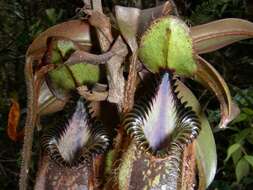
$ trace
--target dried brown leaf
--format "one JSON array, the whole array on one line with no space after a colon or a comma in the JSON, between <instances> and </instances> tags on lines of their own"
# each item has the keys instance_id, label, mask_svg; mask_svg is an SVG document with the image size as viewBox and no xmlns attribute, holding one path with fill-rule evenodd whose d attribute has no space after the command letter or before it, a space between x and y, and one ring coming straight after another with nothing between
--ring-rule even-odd
<instances>
[{"instance_id":1,"label":"dried brown leaf","mask_svg":"<svg viewBox=\"0 0 253 190\"><path fill-rule=\"evenodd\" d=\"M195 74L195 79L208 88L215 94L218 99L220 103L221 111L221 121L219 125L219 128L225 128L229 122L233 120L239 113L239 109L236 104L232 101L232 98L228 87L226 83L219 73L213 68L211 64L210 64L205 60L199 56L197 56L197 71Z\"/></svg>"},{"instance_id":2,"label":"dried brown leaf","mask_svg":"<svg viewBox=\"0 0 253 190\"><path fill-rule=\"evenodd\" d=\"M19 104L16 100L12 99L11 100L12 104L8 115L8 122L7 133L10 139L14 141L22 140L23 138L24 133L22 129L22 131L18 131L19 122L20 118L20 108Z\"/></svg>"}]
</instances>

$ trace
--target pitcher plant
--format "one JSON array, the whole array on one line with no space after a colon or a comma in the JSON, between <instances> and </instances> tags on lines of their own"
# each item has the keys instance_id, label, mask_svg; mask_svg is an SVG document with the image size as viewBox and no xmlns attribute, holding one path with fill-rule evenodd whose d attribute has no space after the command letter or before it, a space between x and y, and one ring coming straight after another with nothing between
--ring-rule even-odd
<instances>
[{"instance_id":1,"label":"pitcher plant","mask_svg":"<svg viewBox=\"0 0 253 190\"><path fill-rule=\"evenodd\" d=\"M40 140L42 149L38 165L35 189L90 189L147 190L162 189L175 190L206 189L214 178L217 165L217 154L212 130L223 130L239 113L238 107L232 100L228 86L222 77L211 64L201 57L201 54L212 52L235 42L253 37L253 23L241 19L231 18L219 20L197 26L188 26L180 17L174 2L170 0L161 5L148 9L143 10L136 8L116 6L114 18L110 18L103 13L102 5L100 0L86 0L84 8L80 9L84 16L76 20L72 20L53 26L42 33L32 42L26 53L25 71L27 90L27 114L25 127L19 188L23 190L27 190L29 182L28 178L31 165L31 155L34 138L34 129L40 131ZM219 101L221 119L219 125L215 129L211 128L200 104L189 88L183 83L187 80L195 80L213 92Z\"/></svg>"}]
</instances>

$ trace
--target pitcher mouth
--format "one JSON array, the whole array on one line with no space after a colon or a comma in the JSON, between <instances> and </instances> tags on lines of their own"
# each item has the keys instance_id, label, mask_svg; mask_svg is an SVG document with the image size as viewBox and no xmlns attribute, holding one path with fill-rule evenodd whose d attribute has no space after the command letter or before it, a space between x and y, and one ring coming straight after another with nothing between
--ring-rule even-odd
<instances>
[{"instance_id":1,"label":"pitcher mouth","mask_svg":"<svg viewBox=\"0 0 253 190\"><path fill-rule=\"evenodd\" d=\"M102 123L97 120L91 116L92 114L90 110L89 103L82 97L78 96L70 100L66 105L63 110L55 114L56 117L61 117L57 123L57 126L48 128L42 136L42 140L41 140L43 149L47 152L51 159L61 166L70 167L74 167L84 163L89 165L91 162L93 157L99 154L103 154L108 148L110 144L110 138Z\"/></svg>"},{"instance_id":2,"label":"pitcher mouth","mask_svg":"<svg viewBox=\"0 0 253 190\"><path fill-rule=\"evenodd\" d=\"M161 74L153 76L152 81L153 81L147 94L136 101L132 110L128 113L125 116L122 123L128 135L136 142L137 146L145 152L159 158L163 158L171 155L174 149L182 151L185 146L198 136L200 129L200 122L198 117L191 107L187 106L187 102L182 103L176 91L176 81L171 72L165 71Z\"/></svg>"}]
</instances>

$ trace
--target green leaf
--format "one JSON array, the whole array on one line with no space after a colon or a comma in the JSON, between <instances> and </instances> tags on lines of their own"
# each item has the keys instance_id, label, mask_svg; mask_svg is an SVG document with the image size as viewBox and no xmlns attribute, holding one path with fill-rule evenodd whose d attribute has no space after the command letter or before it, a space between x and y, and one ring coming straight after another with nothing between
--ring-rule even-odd
<instances>
[{"instance_id":1,"label":"green leaf","mask_svg":"<svg viewBox=\"0 0 253 190\"><path fill-rule=\"evenodd\" d=\"M198 169L199 181L199 189L204 188L202 189L206 189L206 187L210 185L213 180L216 173L217 163L217 157L215 141L213 135L211 128L208 121L206 117L203 113L199 104L196 98L192 93L183 83L179 82L176 84L178 85L177 89L179 93L179 96L182 97L182 102L187 101L189 106L191 106L193 109L198 115L200 119L201 123L201 131L197 139L196 140L196 157Z\"/></svg>"},{"instance_id":2,"label":"green leaf","mask_svg":"<svg viewBox=\"0 0 253 190\"><path fill-rule=\"evenodd\" d=\"M249 155L245 155L244 157L246 161L247 159L247 161L253 168L253 156Z\"/></svg>"},{"instance_id":3,"label":"green leaf","mask_svg":"<svg viewBox=\"0 0 253 190\"><path fill-rule=\"evenodd\" d=\"M233 124L245 121L246 119L247 121L248 115L244 113L240 113L239 116L230 124Z\"/></svg>"},{"instance_id":4,"label":"green leaf","mask_svg":"<svg viewBox=\"0 0 253 190\"><path fill-rule=\"evenodd\" d=\"M251 107L251 106L253 103L253 89L251 86L250 88L244 89L234 88L235 93L236 91L236 96L235 94L234 98L238 104L242 106L243 107Z\"/></svg>"},{"instance_id":5,"label":"green leaf","mask_svg":"<svg viewBox=\"0 0 253 190\"><path fill-rule=\"evenodd\" d=\"M46 9L46 14L48 18L51 23L55 24L57 19L57 15L55 9L53 8L49 8L51 9Z\"/></svg>"},{"instance_id":6,"label":"green leaf","mask_svg":"<svg viewBox=\"0 0 253 190\"><path fill-rule=\"evenodd\" d=\"M46 9L46 14L47 18L51 25L57 24L55 23L61 18L63 14L63 10L61 8L57 13L56 10L53 8L49 8L51 9Z\"/></svg>"},{"instance_id":7,"label":"green leaf","mask_svg":"<svg viewBox=\"0 0 253 190\"><path fill-rule=\"evenodd\" d=\"M241 131L235 135L235 140L238 144L239 143L247 138L250 134L252 130L251 128L247 128Z\"/></svg>"},{"instance_id":8,"label":"green leaf","mask_svg":"<svg viewBox=\"0 0 253 190\"><path fill-rule=\"evenodd\" d=\"M241 149L237 149L232 155L232 159L235 166L236 166L238 162L242 156L242 152Z\"/></svg>"},{"instance_id":9,"label":"green leaf","mask_svg":"<svg viewBox=\"0 0 253 190\"><path fill-rule=\"evenodd\" d=\"M247 108L243 108L242 111L248 115L252 116L253 114L253 109Z\"/></svg>"},{"instance_id":10,"label":"green leaf","mask_svg":"<svg viewBox=\"0 0 253 190\"><path fill-rule=\"evenodd\" d=\"M248 133L247 141L251 144L253 145L253 127L251 127L250 130L249 135Z\"/></svg>"},{"instance_id":11,"label":"green leaf","mask_svg":"<svg viewBox=\"0 0 253 190\"><path fill-rule=\"evenodd\" d=\"M237 182L239 183L243 177L247 176L249 173L250 169L249 164L245 158L241 158L237 165L236 166L236 174Z\"/></svg>"},{"instance_id":12,"label":"green leaf","mask_svg":"<svg viewBox=\"0 0 253 190\"><path fill-rule=\"evenodd\" d=\"M228 160L234 152L238 150L241 146L241 144L236 143L232 145L228 148L227 152L227 156L225 160L223 161L227 162Z\"/></svg>"},{"instance_id":13,"label":"green leaf","mask_svg":"<svg viewBox=\"0 0 253 190\"><path fill-rule=\"evenodd\" d=\"M202 127L201 131L197 139L197 162L199 166L197 167L202 168L204 176L204 177L201 178L205 178L206 188L212 181L216 173L217 161L217 157L215 141L213 135L212 130L205 116L201 115L200 120L201 118Z\"/></svg>"},{"instance_id":14,"label":"green leaf","mask_svg":"<svg viewBox=\"0 0 253 190\"><path fill-rule=\"evenodd\" d=\"M157 72L161 69L169 69L180 75L191 76L196 70L196 64L193 56L193 52L192 43L189 33L189 29L183 21L175 17L171 16L162 18L156 20L144 34L141 39L139 51L139 56L144 65L152 72Z\"/></svg>"},{"instance_id":15,"label":"green leaf","mask_svg":"<svg viewBox=\"0 0 253 190\"><path fill-rule=\"evenodd\" d=\"M191 28L191 36L193 40L194 48L195 52L198 54L206 53L214 51L221 48L238 41L245 39L252 38L253 36L253 23L242 19L230 18L226 19L224 19L216 21L201 25L195 26Z\"/></svg>"}]
</instances>

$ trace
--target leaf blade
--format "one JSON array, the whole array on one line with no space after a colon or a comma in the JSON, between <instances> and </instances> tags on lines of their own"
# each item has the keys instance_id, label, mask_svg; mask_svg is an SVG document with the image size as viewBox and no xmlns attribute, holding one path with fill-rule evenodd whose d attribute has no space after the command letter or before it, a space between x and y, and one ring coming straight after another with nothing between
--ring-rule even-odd
<instances>
[{"instance_id":1,"label":"leaf blade","mask_svg":"<svg viewBox=\"0 0 253 190\"><path fill-rule=\"evenodd\" d=\"M123 36L127 42L133 52L138 48L136 37L136 35L138 30L139 18L141 10L137 8L132 8L120 6L115 6L115 10L117 22L120 30Z\"/></svg>"},{"instance_id":2,"label":"leaf blade","mask_svg":"<svg viewBox=\"0 0 253 190\"><path fill-rule=\"evenodd\" d=\"M213 135L211 128L208 121L206 117L203 113L199 104L196 98L192 93L182 82L176 84L178 85L177 89L179 90L179 96L182 96L182 101L187 101L188 103L198 115L200 119L201 123L201 129L200 133L195 142L196 142L196 156L199 175L199 189L206 189L206 187L210 185L210 184L213 180L216 173L217 163L217 157L215 141ZM208 149L207 147L208 144Z\"/></svg>"},{"instance_id":3,"label":"leaf blade","mask_svg":"<svg viewBox=\"0 0 253 190\"><path fill-rule=\"evenodd\" d=\"M247 159L247 161L253 168L253 156L251 155L245 155L244 157L246 161Z\"/></svg>"},{"instance_id":4,"label":"leaf blade","mask_svg":"<svg viewBox=\"0 0 253 190\"><path fill-rule=\"evenodd\" d=\"M226 19L223 19L205 24L197 26L192 27L191 30L191 34L193 41L195 51L197 54L201 54L211 52L224 47L235 42L253 37L253 23L242 19L230 18Z\"/></svg>"},{"instance_id":5,"label":"leaf blade","mask_svg":"<svg viewBox=\"0 0 253 190\"><path fill-rule=\"evenodd\" d=\"M232 145L228 148L227 152L227 156L224 161L227 162L228 160L232 155L234 153L241 147L241 144L237 143L236 143Z\"/></svg>"},{"instance_id":6,"label":"leaf blade","mask_svg":"<svg viewBox=\"0 0 253 190\"><path fill-rule=\"evenodd\" d=\"M21 140L23 139L24 131L18 131L18 127L20 118L20 108L19 104L16 100L12 99L11 101L12 103L8 116L8 121L7 132L8 136L12 141L16 141Z\"/></svg>"},{"instance_id":7,"label":"leaf blade","mask_svg":"<svg viewBox=\"0 0 253 190\"><path fill-rule=\"evenodd\" d=\"M239 183L243 177L247 176L249 173L250 167L249 169L249 164L244 157L242 158L241 158L236 166L236 174L237 182Z\"/></svg>"},{"instance_id":8,"label":"leaf blade","mask_svg":"<svg viewBox=\"0 0 253 190\"><path fill-rule=\"evenodd\" d=\"M226 127L228 123L238 116L239 112L240 112L238 107L237 106L233 101L231 96L230 91L226 83L222 77L211 64L199 56L197 56L197 71L194 76L194 79L202 84L213 92L216 96L220 103L221 111L221 120L219 126L221 129Z\"/></svg>"}]
</instances>

